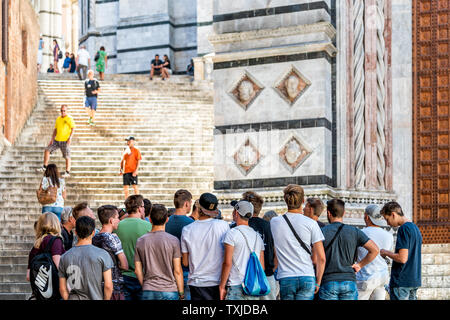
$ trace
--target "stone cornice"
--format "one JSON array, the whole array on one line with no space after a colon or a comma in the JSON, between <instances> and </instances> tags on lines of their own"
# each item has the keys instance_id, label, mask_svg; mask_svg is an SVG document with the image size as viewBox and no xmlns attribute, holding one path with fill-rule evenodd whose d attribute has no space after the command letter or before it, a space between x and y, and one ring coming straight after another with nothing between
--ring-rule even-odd
<instances>
[{"instance_id":1,"label":"stone cornice","mask_svg":"<svg viewBox=\"0 0 450 320\"><path fill-rule=\"evenodd\" d=\"M336 31L332 24L328 22L320 22L318 23L288 27L273 29L265 29L233 33L219 34L214 34L209 36L208 39L213 45L230 43L269 38L275 38L298 35L302 34L315 33L324 32L331 40L335 38Z\"/></svg>"},{"instance_id":2,"label":"stone cornice","mask_svg":"<svg viewBox=\"0 0 450 320\"><path fill-rule=\"evenodd\" d=\"M336 56L337 52L337 48L330 42L323 43L317 43L301 45L290 46L273 48L266 48L244 51L240 51L228 53L215 53L206 55L202 57L204 61L210 60L214 63L221 62L237 60L249 59L267 57L273 56L288 55L304 53L325 51L330 57Z\"/></svg>"}]
</instances>

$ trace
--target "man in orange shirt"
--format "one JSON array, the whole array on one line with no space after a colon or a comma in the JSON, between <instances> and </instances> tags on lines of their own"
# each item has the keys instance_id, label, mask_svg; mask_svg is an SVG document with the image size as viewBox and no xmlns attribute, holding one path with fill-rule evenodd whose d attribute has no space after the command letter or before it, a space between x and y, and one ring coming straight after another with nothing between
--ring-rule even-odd
<instances>
[{"instance_id":1,"label":"man in orange shirt","mask_svg":"<svg viewBox=\"0 0 450 320\"><path fill-rule=\"evenodd\" d=\"M129 186L132 185L135 194L139 194L138 183L138 172L139 164L142 158L139 149L134 147L135 142L135 138L132 136L130 136L126 139L128 147L125 149L122 160L120 166L120 175L123 175L123 183L124 189L125 199L127 199L129 195Z\"/></svg>"}]
</instances>

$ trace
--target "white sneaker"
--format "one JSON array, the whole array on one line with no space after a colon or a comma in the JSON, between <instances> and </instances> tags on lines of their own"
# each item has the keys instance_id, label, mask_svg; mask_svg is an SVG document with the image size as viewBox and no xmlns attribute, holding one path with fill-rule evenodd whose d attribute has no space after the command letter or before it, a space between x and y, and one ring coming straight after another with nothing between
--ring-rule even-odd
<instances>
[{"instance_id":1,"label":"white sneaker","mask_svg":"<svg viewBox=\"0 0 450 320\"><path fill-rule=\"evenodd\" d=\"M46 171L46 168L43 166L42 166L38 168L37 167L36 172L42 173Z\"/></svg>"},{"instance_id":2,"label":"white sneaker","mask_svg":"<svg viewBox=\"0 0 450 320\"><path fill-rule=\"evenodd\" d=\"M63 178L69 178L70 176L70 172L69 174L66 170L61 176Z\"/></svg>"}]
</instances>

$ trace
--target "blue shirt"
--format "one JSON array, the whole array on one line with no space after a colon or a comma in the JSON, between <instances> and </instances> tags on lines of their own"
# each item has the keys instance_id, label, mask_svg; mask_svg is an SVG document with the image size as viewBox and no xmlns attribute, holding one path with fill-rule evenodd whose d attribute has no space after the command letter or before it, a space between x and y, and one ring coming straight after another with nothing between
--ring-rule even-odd
<instances>
[{"instance_id":1,"label":"blue shirt","mask_svg":"<svg viewBox=\"0 0 450 320\"><path fill-rule=\"evenodd\" d=\"M173 214L175 215L170 216L168 221L165 227L165 231L181 240L181 237L182 229L187 225L194 222L195 221L191 218L190 218L185 215L177 215ZM189 268L182 266L183 271L189 271Z\"/></svg>"},{"instance_id":2,"label":"blue shirt","mask_svg":"<svg viewBox=\"0 0 450 320\"><path fill-rule=\"evenodd\" d=\"M393 261L391 272L390 287L421 287L421 254L422 236L418 227L413 222L406 222L398 229L396 246L395 249L395 253L398 253L400 249L408 249L408 261L404 264Z\"/></svg>"},{"instance_id":3,"label":"blue shirt","mask_svg":"<svg viewBox=\"0 0 450 320\"><path fill-rule=\"evenodd\" d=\"M70 57L66 57L64 61L63 68L69 68L71 63L71 61Z\"/></svg>"},{"instance_id":4,"label":"blue shirt","mask_svg":"<svg viewBox=\"0 0 450 320\"><path fill-rule=\"evenodd\" d=\"M165 231L170 234L176 237L180 240L183 227L189 224L194 222L194 220L184 215L177 215L173 214L175 215L170 216L169 220L166 225L165 227Z\"/></svg>"}]
</instances>

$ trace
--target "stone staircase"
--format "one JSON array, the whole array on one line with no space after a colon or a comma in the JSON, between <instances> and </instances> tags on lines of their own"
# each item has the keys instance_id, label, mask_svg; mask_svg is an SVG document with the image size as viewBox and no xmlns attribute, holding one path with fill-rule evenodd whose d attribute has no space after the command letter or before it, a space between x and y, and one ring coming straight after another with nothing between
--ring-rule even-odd
<instances>
[{"instance_id":1,"label":"stone staircase","mask_svg":"<svg viewBox=\"0 0 450 320\"><path fill-rule=\"evenodd\" d=\"M139 171L140 193L153 202L173 207L173 195L176 190L183 188L190 190L194 197L213 189L213 132L214 116L212 86L209 82L191 82L188 76L174 76L168 81L163 82L155 78L151 83L146 76L111 76L101 83L95 127L87 125L88 116L84 108L84 91L83 82L67 76L53 76L42 76L38 82L39 92L38 102L20 136L12 147L5 147L0 157L0 299L26 299L29 295L30 287L25 278L28 254L34 240L33 224L41 213L41 207L37 201L35 192L42 176L34 170L42 165L44 148L49 142L61 104L68 104L68 113L74 118L76 125L71 148L72 167L70 178L66 179L67 196L66 205L72 206L86 200L93 209L105 203L123 207L123 194L122 177L118 175L122 153L126 145L124 138L130 135L135 136L143 158ZM66 165L59 150L51 154L50 163L56 163L61 172Z\"/></svg>"}]
</instances>

